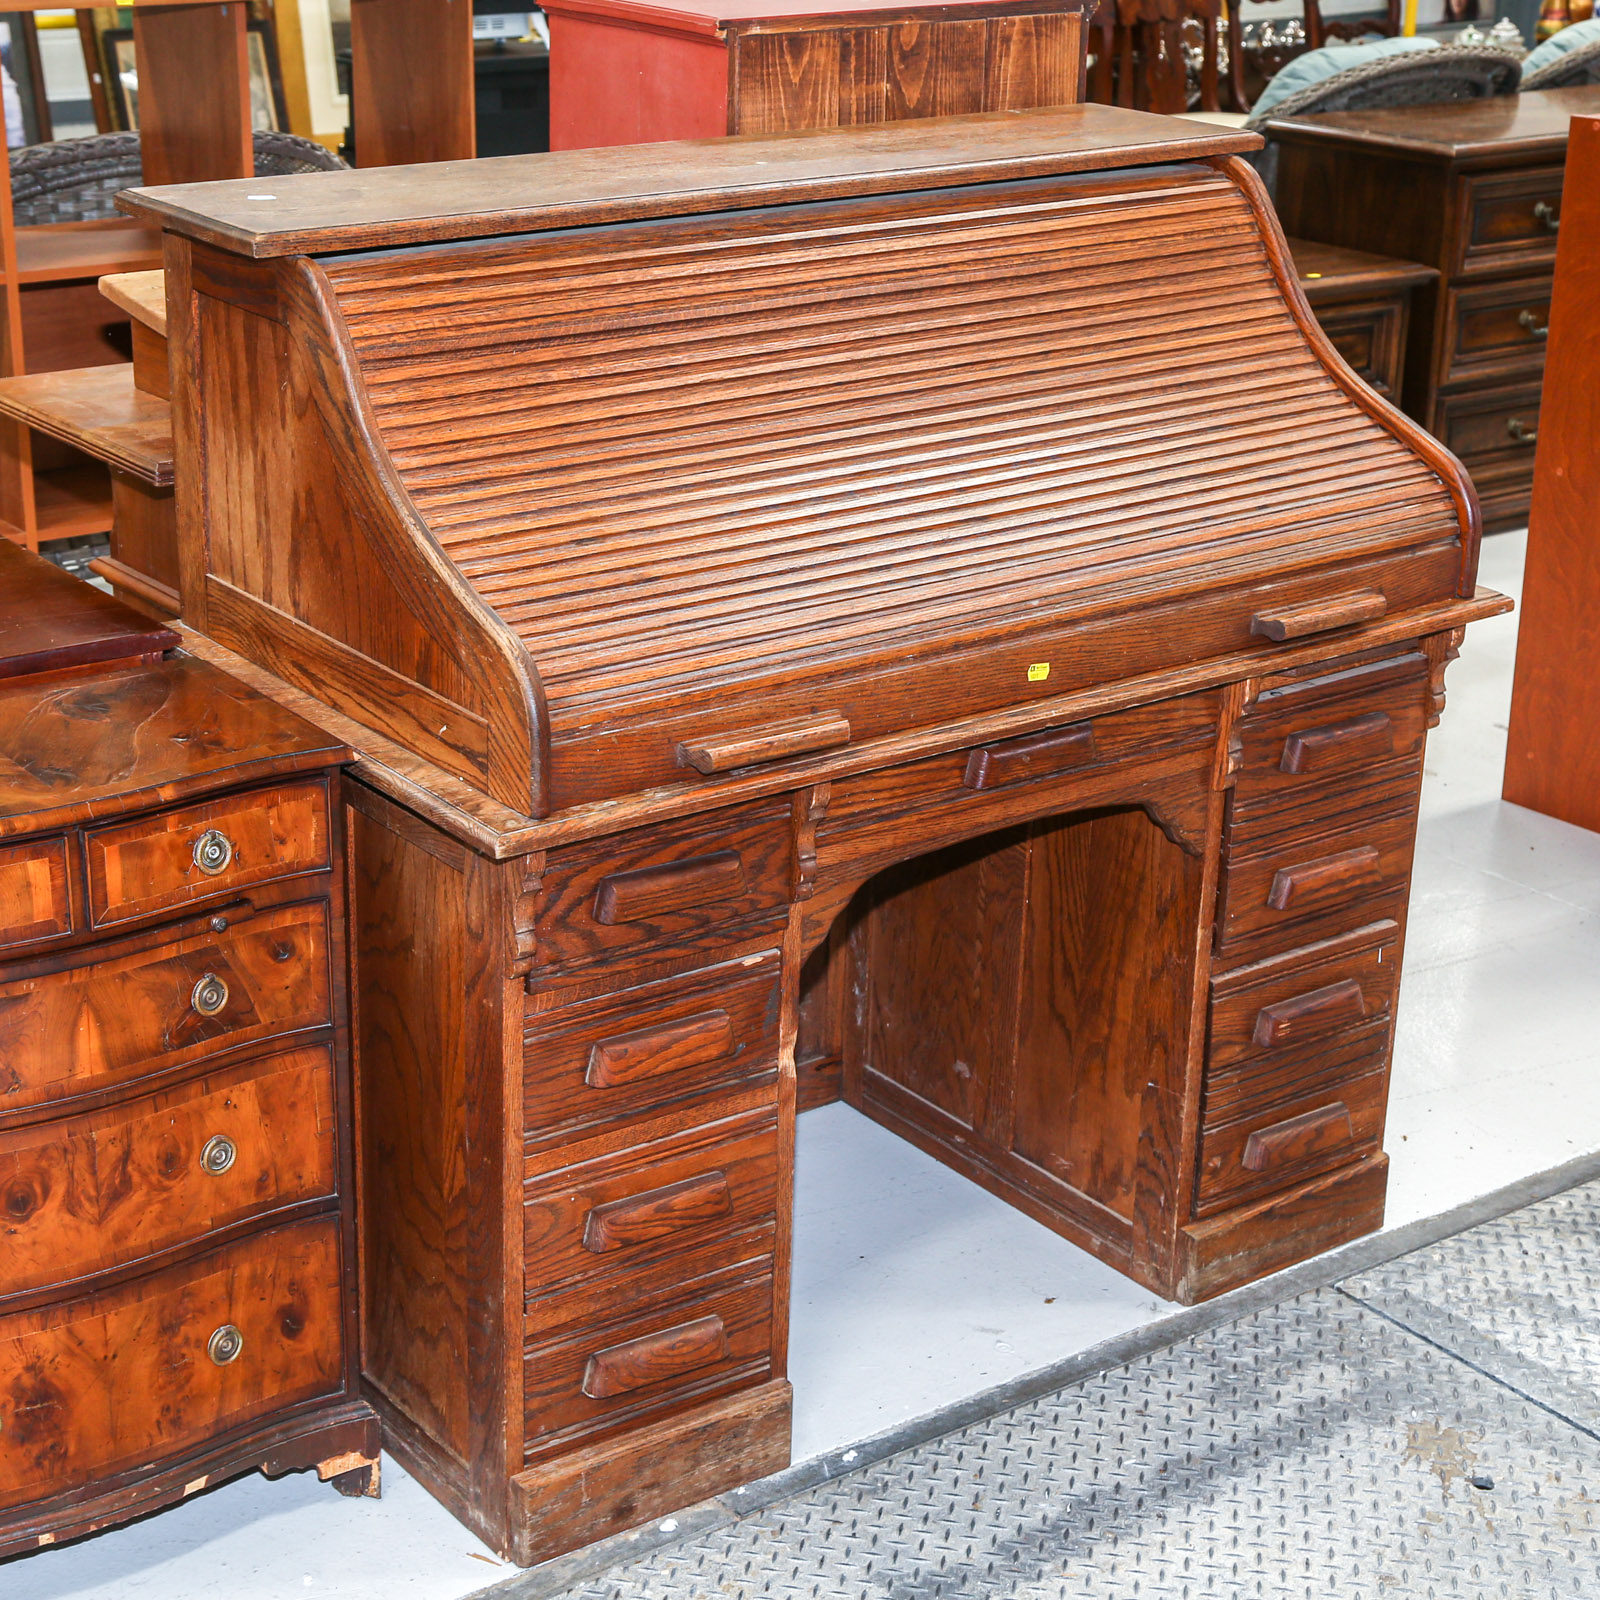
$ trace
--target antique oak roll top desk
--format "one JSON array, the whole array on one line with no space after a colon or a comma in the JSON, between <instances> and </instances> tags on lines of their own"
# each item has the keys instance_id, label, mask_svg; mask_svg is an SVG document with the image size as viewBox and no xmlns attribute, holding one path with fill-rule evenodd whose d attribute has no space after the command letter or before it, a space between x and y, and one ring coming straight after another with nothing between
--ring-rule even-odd
<instances>
[{"instance_id":1,"label":"antique oak roll top desk","mask_svg":"<svg viewBox=\"0 0 1600 1600\"><path fill-rule=\"evenodd\" d=\"M393 1447L494 1545L527 1562L783 1465L791 1397L784 1378L796 1103L844 1098L1162 1294L1200 1299L1376 1226L1383 1212L1382 1122L1423 744L1463 624L1504 604L1474 591L1477 504L1457 462L1342 365L1306 307L1241 135L1094 106L875 128L137 192L123 204L166 228L183 615L191 644L336 728L361 752L347 786L362 1165L363 1369Z\"/></svg>"}]
</instances>

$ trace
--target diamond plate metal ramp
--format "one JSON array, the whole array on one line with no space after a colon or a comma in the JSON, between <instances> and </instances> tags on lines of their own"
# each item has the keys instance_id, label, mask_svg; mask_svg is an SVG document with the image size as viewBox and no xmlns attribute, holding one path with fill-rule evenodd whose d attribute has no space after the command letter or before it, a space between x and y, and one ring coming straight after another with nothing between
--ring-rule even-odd
<instances>
[{"instance_id":1,"label":"diamond plate metal ramp","mask_svg":"<svg viewBox=\"0 0 1600 1600\"><path fill-rule=\"evenodd\" d=\"M1324 1600L1394 1596L1399 1600L1594 1600L1600 1589L1600 1443L1336 1290L1320 1290L1224 1326L644 1556L567 1591L572 1600L848 1600L1112 1600Z\"/></svg>"},{"instance_id":2,"label":"diamond plate metal ramp","mask_svg":"<svg viewBox=\"0 0 1600 1600\"><path fill-rule=\"evenodd\" d=\"M1600 1437L1600 1184L1590 1182L1350 1278L1340 1285L1346 1292Z\"/></svg>"}]
</instances>

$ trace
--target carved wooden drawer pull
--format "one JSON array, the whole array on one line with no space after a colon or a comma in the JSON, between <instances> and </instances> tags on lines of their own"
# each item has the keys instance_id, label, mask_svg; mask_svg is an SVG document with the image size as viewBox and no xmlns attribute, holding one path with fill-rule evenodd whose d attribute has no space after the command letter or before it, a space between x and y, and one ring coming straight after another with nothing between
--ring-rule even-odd
<instances>
[{"instance_id":1,"label":"carved wooden drawer pull","mask_svg":"<svg viewBox=\"0 0 1600 1600\"><path fill-rule=\"evenodd\" d=\"M1393 753L1393 725L1388 713L1377 711L1342 722L1323 725L1291 734L1285 739L1279 770L1293 775L1324 769L1329 765L1369 757L1385 756Z\"/></svg>"},{"instance_id":2,"label":"carved wooden drawer pull","mask_svg":"<svg viewBox=\"0 0 1600 1600\"><path fill-rule=\"evenodd\" d=\"M598 1041L592 1046L585 1077L590 1087L609 1088L632 1084L640 1080L703 1065L732 1056L736 1047L730 1013L717 1009L658 1026L639 1029Z\"/></svg>"},{"instance_id":3,"label":"carved wooden drawer pull","mask_svg":"<svg viewBox=\"0 0 1600 1600\"><path fill-rule=\"evenodd\" d=\"M975 790L991 789L1088 765L1096 759L1093 725L1087 721L1058 729L1002 742L972 751L969 756L963 779L964 787Z\"/></svg>"},{"instance_id":4,"label":"carved wooden drawer pull","mask_svg":"<svg viewBox=\"0 0 1600 1600\"><path fill-rule=\"evenodd\" d=\"M1260 1172L1279 1166L1306 1160L1349 1143L1355 1135L1348 1107L1341 1101L1306 1113L1252 1133L1246 1143L1241 1163L1246 1170Z\"/></svg>"},{"instance_id":5,"label":"carved wooden drawer pull","mask_svg":"<svg viewBox=\"0 0 1600 1600\"><path fill-rule=\"evenodd\" d=\"M583 1393L593 1399L604 1399L684 1375L725 1358L728 1346L722 1318L713 1315L607 1348L589 1357L582 1386Z\"/></svg>"},{"instance_id":6,"label":"carved wooden drawer pull","mask_svg":"<svg viewBox=\"0 0 1600 1600\"><path fill-rule=\"evenodd\" d=\"M1275 1048L1296 1043L1307 1037L1316 1037L1364 1019L1366 1012L1365 998L1360 983L1354 979L1345 979L1304 994L1262 1007L1257 1015L1253 1033L1254 1043L1264 1048Z\"/></svg>"},{"instance_id":7,"label":"carved wooden drawer pull","mask_svg":"<svg viewBox=\"0 0 1600 1600\"><path fill-rule=\"evenodd\" d=\"M1387 608L1386 598L1380 591L1365 590L1272 612L1257 613L1252 619L1251 632L1274 641L1292 640L1376 620L1384 616Z\"/></svg>"},{"instance_id":8,"label":"carved wooden drawer pull","mask_svg":"<svg viewBox=\"0 0 1600 1600\"><path fill-rule=\"evenodd\" d=\"M715 1171L592 1208L586 1220L582 1245L596 1255L651 1242L689 1228L719 1220L732 1214L732 1199L725 1173Z\"/></svg>"},{"instance_id":9,"label":"carved wooden drawer pull","mask_svg":"<svg viewBox=\"0 0 1600 1600\"><path fill-rule=\"evenodd\" d=\"M740 895L747 890L741 858L736 851L724 850L657 867L648 867L611 875L601 879L596 892L594 915L599 923L612 925L654 918Z\"/></svg>"},{"instance_id":10,"label":"carved wooden drawer pull","mask_svg":"<svg viewBox=\"0 0 1600 1600\"><path fill-rule=\"evenodd\" d=\"M1366 845L1278 870L1275 874L1267 898L1267 905L1278 912L1296 910L1307 901L1331 898L1340 893L1368 888L1380 881L1379 854L1375 847Z\"/></svg>"},{"instance_id":11,"label":"carved wooden drawer pull","mask_svg":"<svg viewBox=\"0 0 1600 1600\"><path fill-rule=\"evenodd\" d=\"M837 748L850 742L851 730L848 720L838 712L824 712L810 716L681 743L677 748L679 762L706 775Z\"/></svg>"}]
</instances>

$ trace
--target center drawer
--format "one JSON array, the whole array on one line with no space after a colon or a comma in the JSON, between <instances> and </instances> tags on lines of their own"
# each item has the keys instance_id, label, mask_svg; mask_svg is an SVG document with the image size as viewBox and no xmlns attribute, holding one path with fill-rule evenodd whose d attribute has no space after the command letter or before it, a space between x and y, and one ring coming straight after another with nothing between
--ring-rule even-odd
<instances>
[{"instance_id":1,"label":"center drawer","mask_svg":"<svg viewBox=\"0 0 1600 1600\"><path fill-rule=\"evenodd\" d=\"M339 1392L343 1374L339 1222L332 1217L258 1235L116 1289L0 1318L0 1508L94 1484L108 1490L116 1479L294 1403Z\"/></svg>"},{"instance_id":2,"label":"center drawer","mask_svg":"<svg viewBox=\"0 0 1600 1600\"><path fill-rule=\"evenodd\" d=\"M275 1055L102 1111L0 1133L0 1296L68 1283L202 1238L213 1232L335 1191L334 1097L331 1053L325 1045Z\"/></svg>"},{"instance_id":3,"label":"center drawer","mask_svg":"<svg viewBox=\"0 0 1600 1600\"><path fill-rule=\"evenodd\" d=\"M32 976L0 976L0 1034L7 1042L0 1063L0 1111L9 1113L116 1086L227 1049L331 1021L327 903L317 900L256 912L247 907L188 926L182 935L144 936L75 954L77 964Z\"/></svg>"}]
</instances>

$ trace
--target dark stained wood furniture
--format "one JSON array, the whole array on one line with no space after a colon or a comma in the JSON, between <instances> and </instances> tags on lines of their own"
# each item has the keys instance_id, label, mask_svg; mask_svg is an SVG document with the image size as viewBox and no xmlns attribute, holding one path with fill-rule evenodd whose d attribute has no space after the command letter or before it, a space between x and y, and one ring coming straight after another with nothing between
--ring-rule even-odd
<instances>
[{"instance_id":1,"label":"dark stained wood furniture","mask_svg":"<svg viewBox=\"0 0 1600 1600\"><path fill-rule=\"evenodd\" d=\"M551 29L550 133L552 150L856 125L1073 103L1084 99L1084 0L941 0L938 4L909 5L903 0L866 0L830 8L824 0L756 0L720 5L704 0L558 0L546 9Z\"/></svg>"},{"instance_id":2,"label":"dark stained wood furniture","mask_svg":"<svg viewBox=\"0 0 1600 1600\"><path fill-rule=\"evenodd\" d=\"M393 1449L493 1546L526 1563L695 1500L787 1461L786 1361L795 1103L835 1091L1159 1293L1195 1301L1379 1225L1386 1175L1381 1133L1423 741L1463 624L1505 604L1474 589L1478 508L1457 462L1339 363L1306 304L1241 132L1081 106L840 132L574 152L280 186L270 207L236 184L138 192L123 202L166 230L183 607L190 645L317 718L360 751L347 791L363 1151L363 1369Z\"/></svg>"},{"instance_id":3,"label":"dark stained wood furniture","mask_svg":"<svg viewBox=\"0 0 1600 1600\"><path fill-rule=\"evenodd\" d=\"M1572 121L1570 164L1591 181L1571 185L1566 196L1550 312L1550 354L1545 374L1503 792L1505 799L1600 832L1600 639L1593 624L1600 597L1600 274L1600 150L1600 116L1586 116Z\"/></svg>"},{"instance_id":4,"label":"dark stained wood furniture","mask_svg":"<svg viewBox=\"0 0 1600 1600\"><path fill-rule=\"evenodd\" d=\"M376 1492L377 1420L357 1393L352 1143L346 1019L339 741L204 662L170 652L176 635L10 543L0 540L0 1247L0 1556L36 1548L141 1514L244 1471L315 1467L347 1493Z\"/></svg>"},{"instance_id":5,"label":"dark stained wood furniture","mask_svg":"<svg viewBox=\"0 0 1600 1600\"><path fill-rule=\"evenodd\" d=\"M1288 244L1302 291L1333 346L1359 376L1392 403L1398 403L1402 385L1412 300L1416 290L1437 280L1438 270L1418 263L1391 259L1337 246L1290 238Z\"/></svg>"},{"instance_id":6,"label":"dark stained wood furniture","mask_svg":"<svg viewBox=\"0 0 1600 1600\"><path fill-rule=\"evenodd\" d=\"M1465 462L1481 498L1487 527L1522 526L1528 516L1569 119L1600 110L1600 85L1443 105L1318 115L1269 121L1269 131L1280 147L1276 199L1283 226L1291 236L1413 260L1439 269L1439 284L1418 288L1403 394L1403 407Z\"/></svg>"}]
</instances>

